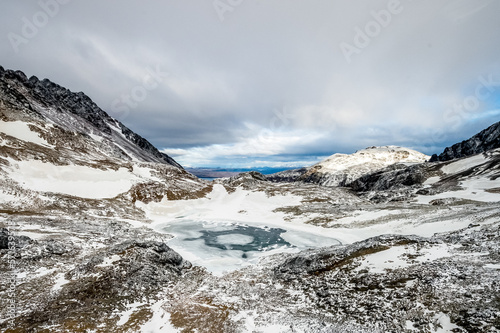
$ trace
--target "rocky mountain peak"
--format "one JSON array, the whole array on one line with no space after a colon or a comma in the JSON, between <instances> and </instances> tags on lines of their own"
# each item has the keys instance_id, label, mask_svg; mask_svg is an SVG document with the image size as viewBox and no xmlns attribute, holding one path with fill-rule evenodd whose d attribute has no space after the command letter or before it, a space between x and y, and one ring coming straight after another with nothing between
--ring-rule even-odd
<instances>
[{"instance_id":1,"label":"rocky mountain peak","mask_svg":"<svg viewBox=\"0 0 500 333\"><path fill-rule=\"evenodd\" d=\"M177 162L167 155L159 151L148 141L128 128L119 121L111 117L87 96L82 92L73 92L47 79L40 80L35 75L29 78L21 71L6 70L1 67L0 74L0 99L9 104L6 108L2 109L0 114L1 118L11 121L20 120L29 122L35 121L57 125L62 129L86 135L91 134L102 139L98 139L100 145L107 144L109 151L119 151L113 156L121 156L126 159L148 162L155 162L169 164L179 168L182 168Z\"/></svg>"}]
</instances>

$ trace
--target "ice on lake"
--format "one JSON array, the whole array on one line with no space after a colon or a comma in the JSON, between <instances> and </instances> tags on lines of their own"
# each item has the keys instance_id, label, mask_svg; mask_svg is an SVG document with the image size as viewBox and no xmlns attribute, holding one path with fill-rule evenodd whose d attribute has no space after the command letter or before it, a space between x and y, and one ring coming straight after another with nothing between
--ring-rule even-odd
<instances>
[{"instance_id":1,"label":"ice on lake","mask_svg":"<svg viewBox=\"0 0 500 333\"><path fill-rule=\"evenodd\" d=\"M205 267L214 274L221 274L228 271L232 271L257 262L260 257L283 252L298 252L305 249L336 245L340 244L339 240L301 230L285 229L278 227L271 227L258 224L254 225L234 222L210 222L183 220L163 224L158 227L159 231L173 235L175 237L168 241L168 245L192 263Z\"/></svg>"}]
</instances>

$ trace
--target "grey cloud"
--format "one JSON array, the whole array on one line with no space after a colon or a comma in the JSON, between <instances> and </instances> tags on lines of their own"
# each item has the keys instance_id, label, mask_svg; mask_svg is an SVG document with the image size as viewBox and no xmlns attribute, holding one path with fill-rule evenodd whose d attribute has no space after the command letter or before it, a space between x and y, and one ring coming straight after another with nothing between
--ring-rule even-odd
<instances>
[{"instance_id":1,"label":"grey cloud","mask_svg":"<svg viewBox=\"0 0 500 333\"><path fill-rule=\"evenodd\" d=\"M237 144L258 136L262 129L274 130L274 110L286 107L294 116L280 131L320 134L316 142L304 142L288 149L295 157L353 151L370 145L387 144L409 145L431 153L456 140L463 139L498 119L498 114L485 112L498 108L499 87L488 99L482 100L474 112L455 114L449 110L472 94L480 76L492 75L500 82L500 24L497 18L500 2L487 0L399 1L399 14L392 14L386 27L380 26L366 47L359 48L348 64L340 46L342 42L355 46L356 31L375 23L375 13L388 10L392 0L346 2L342 1L314 1L302 2L262 1L244 2L225 14L222 23L211 1L189 1L141 2L132 0L86 1L73 0L59 6L58 12L15 52L8 37L9 31L22 35L23 17L32 20L34 15L43 9L38 1L6 2L2 3L0 52L3 67L23 70L27 74L50 79L72 90L85 92L103 108L161 148L182 148ZM113 102L142 84L148 69L157 67L170 74L136 106L124 113L113 109ZM485 114L484 118L477 120L477 114ZM58 0L41 0L46 4Z\"/></svg>"}]
</instances>

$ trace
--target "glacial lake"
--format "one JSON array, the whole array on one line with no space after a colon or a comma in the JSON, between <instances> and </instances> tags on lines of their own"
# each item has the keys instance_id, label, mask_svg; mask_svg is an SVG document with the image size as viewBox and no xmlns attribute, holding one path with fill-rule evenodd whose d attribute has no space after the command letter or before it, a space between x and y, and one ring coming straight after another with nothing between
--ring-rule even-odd
<instances>
[{"instance_id":1,"label":"glacial lake","mask_svg":"<svg viewBox=\"0 0 500 333\"><path fill-rule=\"evenodd\" d=\"M305 249L337 245L341 243L336 239L312 233L302 230L285 229L281 227L232 222L211 222L180 220L159 225L157 230L174 236L167 244L185 258L194 264L205 267L211 272L218 275L228 271L232 271L257 262L260 257L283 252L298 252Z\"/></svg>"}]
</instances>

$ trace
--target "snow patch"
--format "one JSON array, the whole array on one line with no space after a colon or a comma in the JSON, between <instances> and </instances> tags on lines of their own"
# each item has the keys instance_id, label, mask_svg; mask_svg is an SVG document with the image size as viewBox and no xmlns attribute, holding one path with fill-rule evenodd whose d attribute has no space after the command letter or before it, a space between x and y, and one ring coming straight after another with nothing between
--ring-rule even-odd
<instances>
[{"instance_id":1,"label":"snow patch","mask_svg":"<svg viewBox=\"0 0 500 333\"><path fill-rule=\"evenodd\" d=\"M373 273L385 273L386 270L404 268L412 265L406 258L406 254L410 253L419 255L414 260L418 262L425 262L437 260L441 258L449 257L452 255L449 251L449 247L445 244L423 249L418 254L412 246L395 246L383 251L367 255L363 259L360 266L356 268L356 270L367 269Z\"/></svg>"},{"instance_id":2,"label":"snow patch","mask_svg":"<svg viewBox=\"0 0 500 333\"><path fill-rule=\"evenodd\" d=\"M436 183L441 180L441 177L437 176L433 177L431 177L426 180L423 184L424 185L431 185Z\"/></svg>"},{"instance_id":3,"label":"snow patch","mask_svg":"<svg viewBox=\"0 0 500 333\"><path fill-rule=\"evenodd\" d=\"M23 141L28 142L34 143L40 145L48 146L53 147L47 141L40 137L38 133L30 130L29 125L31 124L21 121L16 121L8 122L0 121L0 131L8 135L16 138Z\"/></svg>"},{"instance_id":4,"label":"snow patch","mask_svg":"<svg viewBox=\"0 0 500 333\"><path fill-rule=\"evenodd\" d=\"M13 202L18 200L19 198L11 194L6 193L0 190L0 202L5 203Z\"/></svg>"},{"instance_id":5,"label":"snow patch","mask_svg":"<svg viewBox=\"0 0 500 333\"><path fill-rule=\"evenodd\" d=\"M482 154L478 154L470 157L458 160L442 167L441 171L447 174L453 174L461 172L483 163L486 161L486 157Z\"/></svg>"},{"instance_id":6,"label":"snow patch","mask_svg":"<svg viewBox=\"0 0 500 333\"><path fill-rule=\"evenodd\" d=\"M94 140L98 142L101 142L105 139L101 136L97 135L91 133L87 134Z\"/></svg>"},{"instance_id":7,"label":"snow patch","mask_svg":"<svg viewBox=\"0 0 500 333\"><path fill-rule=\"evenodd\" d=\"M368 211L358 210L353 212L353 216L344 217L334 221L330 224L342 223L343 224L347 224L355 222L361 222L374 220L383 217L392 215L396 215L402 212L398 210L390 210Z\"/></svg>"},{"instance_id":8,"label":"snow patch","mask_svg":"<svg viewBox=\"0 0 500 333\"><path fill-rule=\"evenodd\" d=\"M125 324L129 321L131 315L141 306L147 304L147 303L138 302L134 302L134 303L129 304L126 306L128 309L122 312L118 321L116 324L117 326L121 326Z\"/></svg>"},{"instance_id":9,"label":"snow patch","mask_svg":"<svg viewBox=\"0 0 500 333\"><path fill-rule=\"evenodd\" d=\"M500 193L495 193L487 192L487 190L500 187L500 178L494 180L484 177L476 177L462 181L459 185L463 188L463 190L444 192L430 196L424 195L418 195L415 202L422 204L429 204L429 202L436 199L455 198L478 201L485 202L496 202L500 201Z\"/></svg>"},{"instance_id":10,"label":"snow patch","mask_svg":"<svg viewBox=\"0 0 500 333\"><path fill-rule=\"evenodd\" d=\"M140 331L142 333L176 333L181 331L170 324L170 314L162 308L162 301L158 301L151 306L151 311L152 309L153 314L150 320L141 326Z\"/></svg>"},{"instance_id":11,"label":"snow patch","mask_svg":"<svg viewBox=\"0 0 500 333\"><path fill-rule=\"evenodd\" d=\"M110 257L105 259L101 264L95 266L97 267L101 267L112 266L114 262L118 261L122 258L118 255L113 255Z\"/></svg>"},{"instance_id":12,"label":"snow patch","mask_svg":"<svg viewBox=\"0 0 500 333\"><path fill-rule=\"evenodd\" d=\"M86 198L112 198L129 190L133 184L139 180L136 176L131 173L125 168L121 168L117 171L111 170L102 170L89 167L74 165L57 166L53 164L43 162L36 160L28 161L12 161L12 164L17 164L17 168L12 169L9 176L13 179L29 189L37 191L61 193Z\"/></svg>"},{"instance_id":13,"label":"snow patch","mask_svg":"<svg viewBox=\"0 0 500 333\"><path fill-rule=\"evenodd\" d=\"M407 251L406 246L395 246L386 250L365 256L362 261L360 266L355 269L358 271L363 269L367 269L373 273L384 273L388 269L392 269L405 268L411 265L405 260L401 258Z\"/></svg>"},{"instance_id":14,"label":"snow patch","mask_svg":"<svg viewBox=\"0 0 500 333\"><path fill-rule=\"evenodd\" d=\"M70 280L67 280L64 275L66 274L64 273L60 273L56 275L55 283L53 287L52 286L52 291L58 291L63 288L62 287L62 286L70 282Z\"/></svg>"},{"instance_id":15,"label":"snow patch","mask_svg":"<svg viewBox=\"0 0 500 333\"><path fill-rule=\"evenodd\" d=\"M452 331L455 329L460 329L462 328L452 323L449 316L441 312L437 313L434 317L434 319L438 321L441 327L438 327L433 330L433 332L438 333L454 332Z\"/></svg>"}]
</instances>

